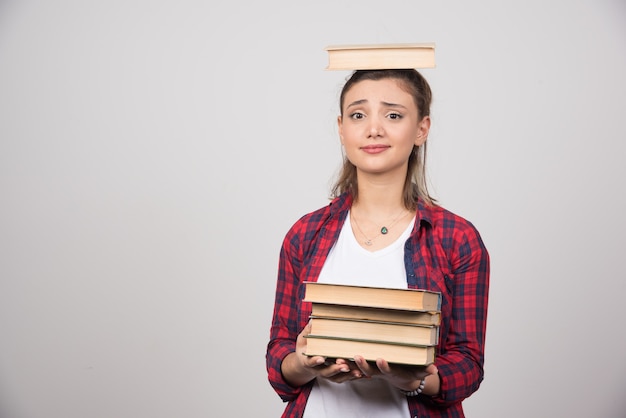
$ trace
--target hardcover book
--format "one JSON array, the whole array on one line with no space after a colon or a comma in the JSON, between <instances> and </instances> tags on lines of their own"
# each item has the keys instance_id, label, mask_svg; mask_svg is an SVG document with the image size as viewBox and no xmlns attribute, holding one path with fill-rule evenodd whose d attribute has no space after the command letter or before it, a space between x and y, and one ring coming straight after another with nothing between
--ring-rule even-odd
<instances>
[{"instance_id":1,"label":"hardcover book","mask_svg":"<svg viewBox=\"0 0 626 418\"><path fill-rule=\"evenodd\" d=\"M321 303L313 303L311 317L323 317L340 318L358 320L366 320L384 322L392 322L417 325L428 325L426 326L440 325L441 315L439 311L418 311L376 308L351 306Z\"/></svg>"},{"instance_id":2,"label":"hardcover book","mask_svg":"<svg viewBox=\"0 0 626 418\"><path fill-rule=\"evenodd\" d=\"M328 53L328 63L327 70L358 70L381 69L410 69L435 68L435 43L402 43L400 44L391 44L347 45L328 46L326 49Z\"/></svg>"},{"instance_id":3,"label":"hardcover book","mask_svg":"<svg viewBox=\"0 0 626 418\"><path fill-rule=\"evenodd\" d=\"M441 306L441 293L418 289L405 289L346 285L312 282L305 282L305 291L304 302L311 302L352 306L358 306L416 311L439 311Z\"/></svg>"},{"instance_id":4,"label":"hardcover book","mask_svg":"<svg viewBox=\"0 0 626 418\"><path fill-rule=\"evenodd\" d=\"M439 333L439 328L435 326L426 326L407 324L360 320L351 320L340 318L317 317L311 316L311 335L325 337L332 337L386 343L422 345L437 345Z\"/></svg>"},{"instance_id":5,"label":"hardcover book","mask_svg":"<svg viewBox=\"0 0 626 418\"><path fill-rule=\"evenodd\" d=\"M382 358L391 363L419 366L426 366L433 363L435 359L435 346L429 346L410 345L392 344L384 344L368 341L350 340L309 335L307 338L307 344L306 355L313 356L319 355L331 358L336 358L353 359L353 355L360 355L369 361L374 361L378 358Z\"/></svg>"}]
</instances>

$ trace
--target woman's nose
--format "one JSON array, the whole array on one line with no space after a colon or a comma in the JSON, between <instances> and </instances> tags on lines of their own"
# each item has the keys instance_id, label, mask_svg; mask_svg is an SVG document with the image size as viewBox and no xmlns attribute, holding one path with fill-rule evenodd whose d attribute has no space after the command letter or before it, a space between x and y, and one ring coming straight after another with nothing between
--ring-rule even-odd
<instances>
[{"instance_id":1,"label":"woman's nose","mask_svg":"<svg viewBox=\"0 0 626 418\"><path fill-rule=\"evenodd\" d=\"M383 129L381 124L376 120L372 119L370 123L370 127L369 136L372 137L377 137L382 135L383 133Z\"/></svg>"}]
</instances>

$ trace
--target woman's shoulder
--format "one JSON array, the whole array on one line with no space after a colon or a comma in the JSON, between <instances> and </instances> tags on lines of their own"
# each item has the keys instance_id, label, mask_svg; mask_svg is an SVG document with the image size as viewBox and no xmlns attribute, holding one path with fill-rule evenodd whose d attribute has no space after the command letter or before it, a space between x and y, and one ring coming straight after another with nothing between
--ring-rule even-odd
<instances>
[{"instance_id":1,"label":"woman's shoulder","mask_svg":"<svg viewBox=\"0 0 626 418\"><path fill-rule=\"evenodd\" d=\"M450 264L456 268L461 268L461 266L475 265L483 271L488 273L489 257L489 253L480 233L474 224L466 218L455 213L441 206L428 206L423 209L422 220L430 224L426 230L430 233L434 243L444 251Z\"/></svg>"},{"instance_id":2,"label":"woman's shoulder","mask_svg":"<svg viewBox=\"0 0 626 418\"><path fill-rule=\"evenodd\" d=\"M294 222L289 231L289 234L300 234L306 231L311 230L316 230L323 225L325 219L328 218L329 212L329 206L324 206L303 215Z\"/></svg>"},{"instance_id":3,"label":"woman's shoulder","mask_svg":"<svg viewBox=\"0 0 626 418\"><path fill-rule=\"evenodd\" d=\"M427 205L422 203L418 205L418 209L421 219L431 225L433 232L441 236L468 236L475 237L480 235L478 230L472 222L466 218L440 205Z\"/></svg>"},{"instance_id":4,"label":"woman's shoulder","mask_svg":"<svg viewBox=\"0 0 626 418\"><path fill-rule=\"evenodd\" d=\"M341 212L346 211L349 207L349 203L346 196L340 196L332 199L329 203L303 215L297 220L295 222L290 229L288 235L299 235L304 234L305 236L314 234L322 228L329 220L338 219Z\"/></svg>"}]
</instances>

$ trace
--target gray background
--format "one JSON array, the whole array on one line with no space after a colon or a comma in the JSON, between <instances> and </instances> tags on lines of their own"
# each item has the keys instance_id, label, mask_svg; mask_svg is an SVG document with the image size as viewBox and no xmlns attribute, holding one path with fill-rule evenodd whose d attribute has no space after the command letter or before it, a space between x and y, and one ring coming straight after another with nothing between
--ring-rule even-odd
<instances>
[{"instance_id":1,"label":"gray background","mask_svg":"<svg viewBox=\"0 0 626 418\"><path fill-rule=\"evenodd\" d=\"M626 135L626 7L623 1L598 0L550 1L311 1L220 2L144 0L110 1L1 1L0 5L0 414L1 418L277 417L284 407L267 382L264 358L270 323L279 246L288 228L300 215L324 205L341 156L335 125L338 91L348 73L326 71L326 45L351 43L436 42L437 69L423 70L434 91L429 172L434 193L445 207L471 220L479 228L493 258L484 384L465 404L468 417L625 417L626 363L624 241L626 235L623 158Z\"/></svg>"}]
</instances>

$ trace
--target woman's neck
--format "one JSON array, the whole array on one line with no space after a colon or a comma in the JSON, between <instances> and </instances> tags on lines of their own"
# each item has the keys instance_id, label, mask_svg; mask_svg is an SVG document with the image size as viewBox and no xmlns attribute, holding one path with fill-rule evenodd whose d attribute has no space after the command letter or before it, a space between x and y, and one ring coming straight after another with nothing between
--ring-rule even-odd
<instances>
[{"instance_id":1,"label":"woman's neck","mask_svg":"<svg viewBox=\"0 0 626 418\"><path fill-rule=\"evenodd\" d=\"M363 185L359 182L358 198L354 201L352 210L358 212L363 216L373 219L387 219L396 215L405 208L403 198L403 191L402 187L395 187L392 185Z\"/></svg>"},{"instance_id":2,"label":"woman's neck","mask_svg":"<svg viewBox=\"0 0 626 418\"><path fill-rule=\"evenodd\" d=\"M369 251L376 251L389 245L397 239L406 228L414 213L406 208L403 201L403 188L392 184L366 184L359 182L358 194L351 208L351 215L352 232L361 246Z\"/></svg>"}]
</instances>

